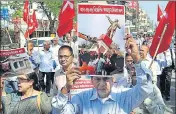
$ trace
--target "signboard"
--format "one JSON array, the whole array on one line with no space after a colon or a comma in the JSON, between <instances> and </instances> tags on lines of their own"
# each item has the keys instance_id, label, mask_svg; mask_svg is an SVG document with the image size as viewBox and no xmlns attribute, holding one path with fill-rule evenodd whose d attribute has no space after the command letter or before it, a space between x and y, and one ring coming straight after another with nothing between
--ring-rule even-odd
<instances>
[{"instance_id":1,"label":"signboard","mask_svg":"<svg viewBox=\"0 0 176 114\"><path fill-rule=\"evenodd\" d=\"M94 76L112 76L112 74L119 73L123 75L124 55L125 50L124 48L125 43L124 39L125 35L125 13L124 6L118 5L106 5L86 4L78 4L78 15L77 19L78 19L77 25L78 23L77 29L79 52L79 62L80 70L82 73L81 79L78 79L71 90L71 94L76 94L83 91L93 88L93 86L91 82L91 77Z\"/></svg>"},{"instance_id":2,"label":"signboard","mask_svg":"<svg viewBox=\"0 0 176 114\"><path fill-rule=\"evenodd\" d=\"M10 73L11 74L18 74L32 72L33 70L31 66L31 62L30 64L29 59L28 57L26 52L25 54L25 49L23 48L19 48L15 49L5 50L0 50L0 68L1 68L0 72L1 76L4 76L4 74L10 74L5 76L9 77L7 76L11 77ZM16 76L14 75L13 75L11 76Z\"/></svg>"},{"instance_id":3,"label":"signboard","mask_svg":"<svg viewBox=\"0 0 176 114\"><path fill-rule=\"evenodd\" d=\"M89 76L83 75L85 76L81 76L81 79L77 80L72 88L70 92L72 93L70 94L76 94L86 90L88 90L92 88L93 88L92 82L91 81L91 77Z\"/></svg>"},{"instance_id":4,"label":"signboard","mask_svg":"<svg viewBox=\"0 0 176 114\"><path fill-rule=\"evenodd\" d=\"M73 86L71 90L70 91L71 95L73 95L81 92L87 90L92 89L94 87L91 81L91 77L96 77L94 76L99 77L104 77L100 75L92 75L86 74L88 75L81 75L81 78L76 81ZM115 75L109 75L107 76L103 75L106 77L118 77Z\"/></svg>"},{"instance_id":5,"label":"signboard","mask_svg":"<svg viewBox=\"0 0 176 114\"><path fill-rule=\"evenodd\" d=\"M120 5L106 5L86 4L78 4L78 18L77 16L78 22L78 40L80 65L81 67L84 63L85 64L89 66L93 66L95 69L94 75L105 75L103 74L109 75L114 70L118 68L122 68L118 71L123 72L123 63L125 62L121 62L122 64L115 62L119 58L124 58L124 54L125 50L124 48L125 40L124 42L125 32L125 11L124 6ZM122 61L125 59L121 59Z\"/></svg>"}]
</instances>

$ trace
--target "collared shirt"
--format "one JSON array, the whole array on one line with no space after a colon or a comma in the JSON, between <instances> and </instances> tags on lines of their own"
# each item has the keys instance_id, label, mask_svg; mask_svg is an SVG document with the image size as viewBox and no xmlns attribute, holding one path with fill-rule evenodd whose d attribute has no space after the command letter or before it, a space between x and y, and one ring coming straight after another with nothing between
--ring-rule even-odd
<instances>
[{"instance_id":1,"label":"collared shirt","mask_svg":"<svg viewBox=\"0 0 176 114\"><path fill-rule=\"evenodd\" d=\"M162 71L162 64L160 60L154 60L154 61L156 64L156 73L157 75L161 75Z\"/></svg>"},{"instance_id":2,"label":"collared shirt","mask_svg":"<svg viewBox=\"0 0 176 114\"><path fill-rule=\"evenodd\" d=\"M46 51L42 50L39 55L40 59L39 71L40 70L42 72L52 72L53 67L53 63L52 52L50 50Z\"/></svg>"},{"instance_id":3,"label":"collared shirt","mask_svg":"<svg viewBox=\"0 0 176 114\"><path fill-rule=\"evenodd\" d=\"M62 68L62 66L60 69L55 72L54 78L55 84L59 92L61 90L62 88L63 87L64 87L66 83L66 73L65 72Z\"/></svg>"},{"instance_id":4,"label":"collared shirt","mask_svg":"<svg viewBox=\"0 0 176 114\"><path fill-rule=\"evenodd\" d=\"M167 62L167 67L170 67L172 64L171 53L169 48L167 51L166 49L166 53L165 58Z\"/></svg>"},{"instance_id":5,"label":"collared shirt","mask_svg":"<svg viewBox=\"0 0 176 114\"><path fill-rule=\"evenodd\" d=\"M29 59L33 69L37 68L39 64L39 51L33 50L32 49L32 53L30 57L29 55Z\"/></svg>"},{"instance_id":6,"label":"collared shirt","mask_svg":"<svg viewBox=\"0 0 176 114\"><path fill-rule=\"evenodd\" d=\"M110 114L128 114L135 108L140 105L147 96L152 92L153 88L151 81L151 77L150 76L152 75L150 70L146 68L144 64L140 63L135 65L137 77L137 83L135 87L128 89L123 90L125 91L111 91L110 95L102 102L98 97L96 89L92 89L78 94L72 97L71 101L68 101L68 95L63 95L60 91L57 96L53 97L52 103L53 107L53 114L56 114L56 112L62 114Z\"/></svg>"},{"instance_id":7,"label":"collared shirt","mask_svg":"<svg viewBox=\"0 0 176 114\"><path fill-rule=\"evenodd\" d=\"M56 71L54 77L56 87L57 86L59 92L62 88L63 87L66 85L66 74L62 67L60 69ZM74 64L72 64L72 67L74 67Z\"/></svg>"},{"instance_id":8,"label":"collared shirt","mask_svg":"<svg viewBox=\"0 0 176 114\"><path fill-rule=\"evenodd\" d=\"M58 51L61 46L59 45L52 45L50 49L52 53L52 56L56 63L56 68L54 69L53 70L54 73L56 70L60 69L60 64L58 58Z\"/></svg>"},{"instance_id":9,"label":"collared shirt","mask_svg":"<svg viewBox=\"0 0 176 114\"><path fill-rule=\"evenodd\" d=\"M159 53L161 54L158 54L155 61L157 66L156 73L157 71L157 75L160 75L165 67L167 66L167 63L166 58L165 58L163 53Z\"/></svg>"},{"instance_id":10,"label":"collared shirt","mask_svg":"<svg viewBox=\"0 0 176 114\"><path fill-rule=\"evenodd\" d=\"M165 67L170 67L172 64L171 53L169 49L166 51L165 50L166 55L165 55L162 53L160 53L157 57L157 61L161 69L161 73ZM175 55L173 52L173 60L176 60L174 59L175 57ZM173 49L172 52L174 51ZM173 61L173 62L174 62L175 61Z\"/></svg>"}]
</instances>

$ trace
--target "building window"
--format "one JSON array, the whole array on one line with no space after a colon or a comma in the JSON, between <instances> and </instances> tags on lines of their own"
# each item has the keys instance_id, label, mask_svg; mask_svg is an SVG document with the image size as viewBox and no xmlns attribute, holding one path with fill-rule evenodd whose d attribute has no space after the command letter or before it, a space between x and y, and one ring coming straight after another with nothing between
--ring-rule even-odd
<instances>
[{"instance_id":1,"label":"building window","mask_svg":"<svg viewBox=\"0 0 176 114\"><path fill-rule=\"evenodd\" d=\"M39 37L50 37L49 31L37 31L33 32L30 36L30 38Z\"/></svg>"},{"instance_id":2,"label":"building window","mask_svg":"<svg viewBox=\"0 0 176 114\"><path fill-rule=\"evenodd\" d=\"M20 67L23 67L24 65L23 61L19 61Z\"/></svg>"},{"instance_id":3,"label":"building window","mask_svg":"<svg viewBox=\"0 0 176 114\"><path fill-rule=\"evenodd\" d=\"M12 63L14 64L15 69L19 68L18 67L18 66L17 62Z\"/></svg>"}]
</instances>

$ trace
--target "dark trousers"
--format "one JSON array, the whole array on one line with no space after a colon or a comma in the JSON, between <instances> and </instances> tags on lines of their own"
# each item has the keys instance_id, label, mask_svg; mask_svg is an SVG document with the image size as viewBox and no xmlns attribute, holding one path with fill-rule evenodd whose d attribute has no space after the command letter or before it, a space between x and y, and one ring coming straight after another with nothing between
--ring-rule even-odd
<instances>
[{"instance_id":1,"label":"dark trousers","mask_svg":"<svg viewBox=\"0 0 176 114\"><path fill-rule=\"evenodd\" d=\"M52 86L54 83L54 76L55 72L51 72L51 78Z\"/></svg>"},{"instance_id":2,"label":"dark trousers","mask_svg":"<svg viewBox=\"0 0 176 114\"><path fill-rule=\"evenodd\" d=\"M43 72L39 71L39 82L42 90L46 92L47 93L50 93L51 83L51 72ZM46 74L46 86L44 83L44 78ZM46 91L45 90L46 88Z\"/></svg>"},{"instance_id":3,"label":"dark trousers","mask_svg":"<svg viewBox=\"0 0 176 114\"><path fill-rule=\"evenodd\" d=\"M166 97L170 97L170 90L171 82L172 72L172 68L170 67L165 67L163 70L163 71L160 77L160 86L161 94Z\"/></svg>"}]
</instances>

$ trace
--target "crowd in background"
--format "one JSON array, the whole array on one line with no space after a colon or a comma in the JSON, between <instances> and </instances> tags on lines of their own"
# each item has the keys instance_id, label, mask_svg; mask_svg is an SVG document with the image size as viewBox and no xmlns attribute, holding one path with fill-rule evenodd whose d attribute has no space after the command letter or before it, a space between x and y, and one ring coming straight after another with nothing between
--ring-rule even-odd
<instances>
[{"instance_id":1,"label":"crowd in background","mask_svg":"<svg viewBox=\"0 0 176 114\"><path fill-rule=\"evenodd\" d=\"M19 91L25 96L23 97L15 97L16 94L13 95L14 99L25 99L29 97L24 95L30 92L31 96L36 96L37 102L36 104L34 99L30 100L30 103L35 103L39 110L33 110L33 112L29 109L27 109L31 111L31 114L38 114L42 109L42 113L48 114L51 110L51 104L50 102L55 90L67 91L61 88L67 83L64 77L60 77L57 75L66 75L66 71L69 71L70 67L68 67L69 65L73 66L77 66L78 62L81 67L84 63L89 66L93 66L95 70L94 74L103 75L110 75L118 73L124 72L125 75L120 79L119 83L114 85L115 88L134 88L138 80L137 81L136 75L137 77L134 61L132 56L127 53L126 52L125 57L119 55L118 50L117 50L112 53L106 53L105 55L102 53L93 53L86 51L82 50L78 51L78 48L74 47L72 43L73 41L65 43L63 47L58 44L58 38L54 38L50 41L45 41L43 44L43 50L39 52L38 50L34 50L33 46L33 42L29 40L27 43L27 48L26 50L33 69L35 71L35 75L34 73L19 77L15 77L18 81L19 85L16 80L6 80L4 84L5 84L5 93L10 94ZM151 67L152 74L151 81L152 79L153 90L151 94L137 107L130 113L141 114L161 114L166 111L172 112L165 104L164 100L170 100L170 89L171 83L172 73L175 67L175 48L171 48L166 51L162 53L157 55ZM149 52L151 41L151 37L145 37L142 36L135 39L137 43L141 59L145 66L149 68L152 59L149 54ZM29 102L23 102L22 104L18 104L18 109L17 107L11 112L19 114L18 110L19 106L21 114L25 111L22 109L28 106ZM38 90L43 91L40 101L41 105L39 107L37 104L38 102ZM61 55L67 53L67 49L71 52L73 52L69 55ZM6 107L5 112L8 112L8 109L14 109L12 108ZM21 87L24 86L22 82L26 83L25 87ZM5 107L8 103L6 100ZM72 37L68 35L68 39ZM78 53L78 56L73 54ZM125 65L123 64L125 59ZM29 106L33 107L32 105Z\"/></svg>"}]
</instances>

